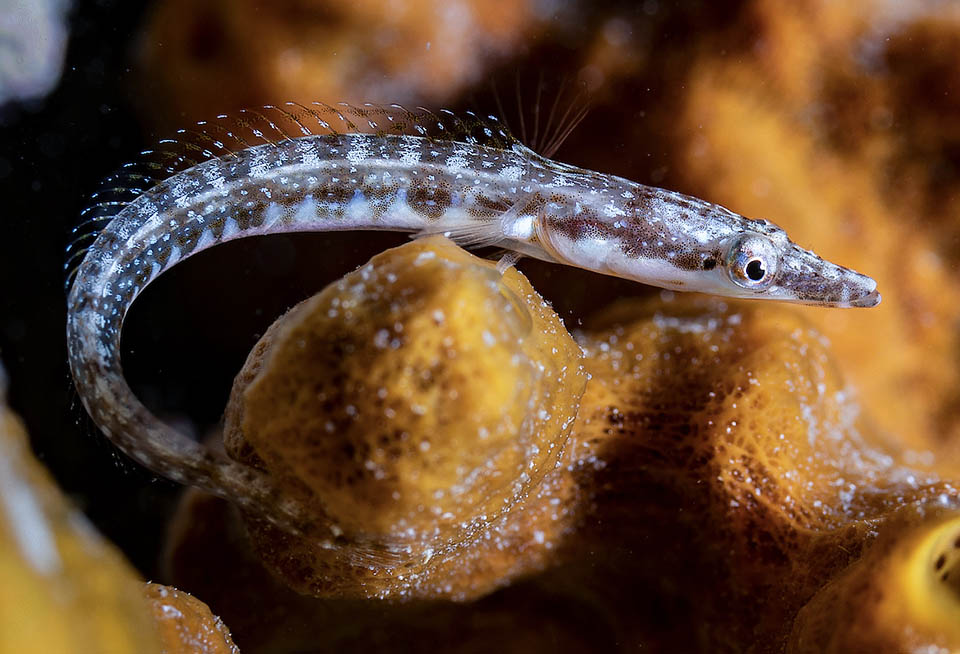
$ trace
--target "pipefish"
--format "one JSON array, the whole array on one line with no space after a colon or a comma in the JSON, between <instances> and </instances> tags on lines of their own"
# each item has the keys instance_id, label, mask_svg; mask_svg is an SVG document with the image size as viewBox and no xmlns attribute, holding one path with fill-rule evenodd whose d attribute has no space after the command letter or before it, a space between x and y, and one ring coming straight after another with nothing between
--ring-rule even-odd
<instances>
[{"instance_id":1,"label":"pipefish","mask_svg":"<svg viewBox=\"0 0 960 654\"><path fill-rule=\"evenodd\" d=\"M85 409L114 444L141 464L166 477L221 495L293 531L311 526L311 510L283 496L269 476L247 466L215 457L208 449L161 422L133 395L121 368L120 334L126 313L138 294L156 277L185 258L218 244L249 236L301 231L386 230L445 234L463 246L498 246L514 253L682 291L840 307L873 307L881 301L873 279L826 261L791 242L783 230L767 220L753 220L697 198L553 161L517 143L496 120L391 106L291 105L241 113L239 120L202 123L198 131L173 140L107 180L79 231L88 231L89 247L73 247L73 260L80 259L68 295L67 339L71 372Z\"/></svg>"}]
</instances>

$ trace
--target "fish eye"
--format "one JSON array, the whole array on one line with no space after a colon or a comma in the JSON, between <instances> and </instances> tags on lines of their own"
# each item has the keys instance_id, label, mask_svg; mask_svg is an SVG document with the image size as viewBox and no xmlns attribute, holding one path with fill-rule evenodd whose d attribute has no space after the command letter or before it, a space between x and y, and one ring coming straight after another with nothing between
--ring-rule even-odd
<instances>
[{"instance_id":1,"label":"fish eye","mask_svg":"<svg viewBox=\"0 0 960 654\"><path fill-rule=\"evenodd\" d=\"M762 281L767 274L761 259L751 259L747 264L745 268L746 276L751 280L757 282Z\"/></svg>"},{"instance_id":2,"label":"fish eye","mask_svg":"<svg viewBox=\"0 0 960 654\"><path fill-rule=\"evenodd\" d=\"M772 284L778 270L779 254L775 245L765 236L754 233L747 233L738 237L731 242L725 259L727 271L730 278L737 285L747 289L756 290L765 288Z\"/></svg>"}]
</instances>

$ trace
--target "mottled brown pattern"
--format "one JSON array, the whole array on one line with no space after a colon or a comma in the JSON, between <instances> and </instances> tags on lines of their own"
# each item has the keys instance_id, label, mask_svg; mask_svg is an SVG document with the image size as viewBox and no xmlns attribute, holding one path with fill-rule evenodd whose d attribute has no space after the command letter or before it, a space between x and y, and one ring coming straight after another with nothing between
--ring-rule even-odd
<instances>
[{"instance_id":1,"label":"mottled brown pattern","mask_svg":"<svg viewBox=\"0 0 960 654\"><path fill-rule=\"evenodd\" d=\"M709 256L703 253L691 251L679 252L672 262L678 269L689 271L708 269L705 263Z\"/></svg>"},{"instance_id":2,"label":"mottled brown pattern","mask_svg":"<svg viewBox=\"0 0 960 654\"><path fill-rule=\"evenodd\" d=\"M475 201L475 206L471 208L470 212L473 216L481 218L489 218L497 216L510 209L512 205L509 199L502 196L495 198L481 194L477 194Z\"/></svg>"},{"instance_id":3,"label":"mottled brown pattern","mask_svg":"<svg viewBox=\"0 0 960 654\"><path fill-rule=\"evenodd\" d=\"M369 201L372 213L372 217L376 222L384 219L391 207L394 200L401 188L397 183L392 185L379 185L375 187L371 187L365 186L361 191Z\"/></svg>"},{"instance_id":4,"label":"mottled brown pattern","mask_svg":"<svg viewBox=\"0 0 960 654\"><path fill-rule=\"evenodd\" d=\"M328 182L317 187L315 193L315 197L319 200L336 204L342 204L348 202L354 193L353 188L349 185L340 183Z\"/></svg>"},{"instance_id":5,"label":"mottled brown pattern","mask_svg":"<svg viewBox=\"0 0 960 654\"><path fill-rule=\"evenodd\" d=\"M451 188L444 182L432 182L417 178L411 182L407 195L407 202L414 211L433 221L440 219L445 211L451 204Z\"/></svg>"}]
</instances>

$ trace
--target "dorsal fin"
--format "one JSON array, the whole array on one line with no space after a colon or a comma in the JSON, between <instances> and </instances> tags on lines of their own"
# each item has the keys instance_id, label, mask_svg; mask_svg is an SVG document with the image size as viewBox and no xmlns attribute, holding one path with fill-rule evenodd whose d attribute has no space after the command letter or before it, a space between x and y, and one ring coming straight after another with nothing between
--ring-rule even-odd
<instances>
[{"instance_id":1,"label":"dorsal fin","mask_svg":"<svg viewBox=\"0 0 960 654\"><path fill-rule=\"evenodd\" d=\"M444 109L434 112L422 107L410 109L398 104L383 105L371 104L353 105L342 103L332 105L320 102L305 104L289 102L282 105L267 105L258 109L245 109L233 114L221 114L211 120L198 122L193 128L178 130L173 137L160 140L154 148L141 152L138 157L104 180L89 200L70 236L65 259L65 287L69 290L77 267L97 235L124 207L162 181L181 171L211 159L226 159L247 148L311 135L363 133L378 135L410 135L439 140L450 140L509 150L518 142L495 116L484 117L469 111L459 114Z\"/></svg>"},{"instance_id":2,"label":"dorsal fin","mask_svg":"<svg viewBox=\"0 0 960 654\"><path fill-rule=\"evenodd\" d=\"M510 120L517 129L513 130L525 146L549 160L590 112L591 94L586 84L573 81L570 77L546 80L540 70L535 81L530 80L529 75L517 71L514 78L514 105L505 107L495 81L491 83L491 95L502 123L510 128Z\"/></svg>"}]
</instances>

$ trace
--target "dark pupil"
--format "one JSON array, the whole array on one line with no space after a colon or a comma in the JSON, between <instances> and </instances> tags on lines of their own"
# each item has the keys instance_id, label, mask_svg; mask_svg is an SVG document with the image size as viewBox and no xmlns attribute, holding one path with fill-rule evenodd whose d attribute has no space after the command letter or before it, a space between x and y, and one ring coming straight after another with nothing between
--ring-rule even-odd
<instances>
[{"instance_id":1,"label":"dark pupil","mask_svg":"<svg viewBox=\"0 0 960 654\"><path fill-rule=\"evenodd\" d=\"M762 263L760 260L754 259L749 262L746 267L746 273L749 279L753 281L759 281L763 279L766 273Z\"/></svg>"}]
</instances>

